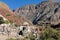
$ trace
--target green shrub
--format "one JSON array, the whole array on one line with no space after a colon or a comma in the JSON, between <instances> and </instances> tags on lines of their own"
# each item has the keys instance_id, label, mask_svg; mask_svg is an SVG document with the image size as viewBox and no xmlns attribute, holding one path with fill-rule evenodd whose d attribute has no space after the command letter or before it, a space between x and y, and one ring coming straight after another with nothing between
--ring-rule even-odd
<instances>
[{"instance_id":1,"label":"green shrub","mask_svg":"<svg viewBox=\"0 0 60 40\"><path fill-rule=\"evenodd\" d=\"M6 16L12 16L10 14L6 14Z\"/></svg>"},{"instance_id":2,"label":"green shrub","mask_svg":"<svg viewBox=\"0 0 60 40\"><path fill-rule=\"evenodd\" d=\"M46 40L56 40L53 38L49 38Z\"/></svg>"},{"instance_id":3,"label":"green shrub","mask_svg":"<svg viewBox=\"0 0 60 40\"><path fill-rule=\"evenodd\" d=\"M4 19L4 23L7 24L10 22L6 20L5 21Z\"/></svg>"},{"instance_id":4,"label":"green shrub","mask_svg":"<svg viewBox=\"0 0 60 40\"><path fill-rule=\"evenodd\" d=\"M7 24L10 22L8 20L4 20L3 17L0 17L0 24L6 23Z\"/></svg>"},{"instance_id":5,"label":"green shrub","mask_svg":"<svg viewBox=\"0 0 60 40\"><path fill-rule=\"evenodd\" d=\"M29 38L31 40L35 40L35 37L32 33Z\"/></svg>"},{"instance_id":6,"label":"green shrub","mask_svg":"<svg viewBox=\"0 0 60 40\"><path fill-rule=\"evenodd\" d=\"M0 17L0 24L3 24L4 22L3 17Z\"/></svg>"},{"instance_id":7,"label":"green shrub","mask_svg":"<svg viewBox=\"0 0 60 40\"><path fill-rule=\"evenodd\" d=\"M60 38L60 32L57 31L57 30L50 27L45 28L46 30L44 32L40 33L40 39L43 40L59 40Z\"/></svg>"},{"instance_id":8,"label":"green shrub","mask_svg":"<svg viewBox=\"0 0 60 40\"><path fill-rule=\"evenodd\" d=\"M13 24L13 21L8 21L12 24Z\"/></svg>"},{"instance_id":9,"label":"green shrub","mask_svg":"<svg viewBox=\"0 0 60 40\"><path fill-rule=\"evenodd\" d=\"M17 40L14 38L7 38L9 39L5 39L8 40Z\"/></svg>"}]
</instances>

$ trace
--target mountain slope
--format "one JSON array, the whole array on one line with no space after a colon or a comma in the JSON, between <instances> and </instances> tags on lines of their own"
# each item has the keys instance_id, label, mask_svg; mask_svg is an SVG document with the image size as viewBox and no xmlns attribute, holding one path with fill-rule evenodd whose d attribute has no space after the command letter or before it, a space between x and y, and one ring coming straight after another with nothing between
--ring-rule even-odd
<instances>
[{"instance_id":1,"label":"mountain slope","mask_svg":"<svg viewBox=\"0 0 60 40\"><path fill-rule=\"evenodd\" d=\"M22 17L24 16L25 17L31 21L32 21L33 24L39 24L46 23L44 24L48 23L54 25L56 25L60 23L60 2L54 2L44 1L36 5L30 5L20 8L19 8L15 10L14 9L14 13Z\"/></svg>"},{"instance_id":2,"label":"mountain slope","mask_svg":"<svg viewBox=\"0 0 60 40\"><path fill-rule=\"evenodd\" d=\"M5 3L0 2L0 15L2 15L3 16L11 22L16 23L18 25L23 25L24 22L28 22L31 26L32 24L30 21L25 18L25 19L21 17L15 15Z\"/></svg>"},{"instance_id":3,"label":"mountain slope","mask_svg":"<svg viewBox=\"0 0 60 40\"><path fill-rule=\"evenodd\" d=\"M27 5L29 6L25 6L21 8L18 8L15 10L14 11L15 14L28 19L32 21L33 20L35 15L36 15L35 5Z\"/></svg>"}]
</instances>

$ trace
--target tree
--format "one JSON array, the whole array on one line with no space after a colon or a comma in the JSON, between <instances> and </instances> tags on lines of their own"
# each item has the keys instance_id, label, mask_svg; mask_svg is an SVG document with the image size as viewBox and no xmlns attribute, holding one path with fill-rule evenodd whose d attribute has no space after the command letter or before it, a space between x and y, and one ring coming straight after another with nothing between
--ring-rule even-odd
<instances>
[{"instance_id":1,"label":"tree","mask_svg":"<svg viewBox=\"0 0 60 40\"><path fill-rule=\"evenodd\" d=\"M0 18L0 24L3 24L4 22L3 18L1 16Z\"/></svg>"}]
</instances>

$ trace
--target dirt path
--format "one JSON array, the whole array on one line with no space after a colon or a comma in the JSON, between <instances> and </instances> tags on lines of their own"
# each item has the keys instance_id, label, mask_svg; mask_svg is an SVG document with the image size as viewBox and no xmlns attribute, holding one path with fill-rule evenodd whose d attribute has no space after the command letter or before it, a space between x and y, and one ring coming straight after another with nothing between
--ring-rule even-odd
<instances>
[{"instance_id":1,"label":"dirt path","mask_svg":"<svg viewBox=\"0 0 60 40\"><path fill-rule=\"evenodd\" d=\"M8 37L8 35L4 35L0 34L0 40L6 40Z\"/></svg>"}]
</instances>

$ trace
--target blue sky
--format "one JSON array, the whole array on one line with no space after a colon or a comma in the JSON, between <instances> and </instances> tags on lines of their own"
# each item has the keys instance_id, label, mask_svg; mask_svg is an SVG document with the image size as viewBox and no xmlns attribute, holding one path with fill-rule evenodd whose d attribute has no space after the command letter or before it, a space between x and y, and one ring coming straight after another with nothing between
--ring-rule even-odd
<instances>
[{"instance_id":1,"label":"blue sky","mask_svg":"<svg viewBox=\"0 0 60 40\"><path fill-rule=\"evenodd\" d=\"M32 4L36 4L41 2L42 1L44 0L0 0L1 1L7 4L12 10L23 6L25 5Z\"/></svg>"},{"instance_id":2,"label":"blue sky","mask_svg":"<svg viewBox=\"0 0 60 40\"><path fill-rule=\"evenodd\" d=\"M41 2L42 1L44 0L0 0L1 1L7 4L10 8L11 9L13 10L20 7L31 4L37 4Z\"/></svg>"}]
</instances>

